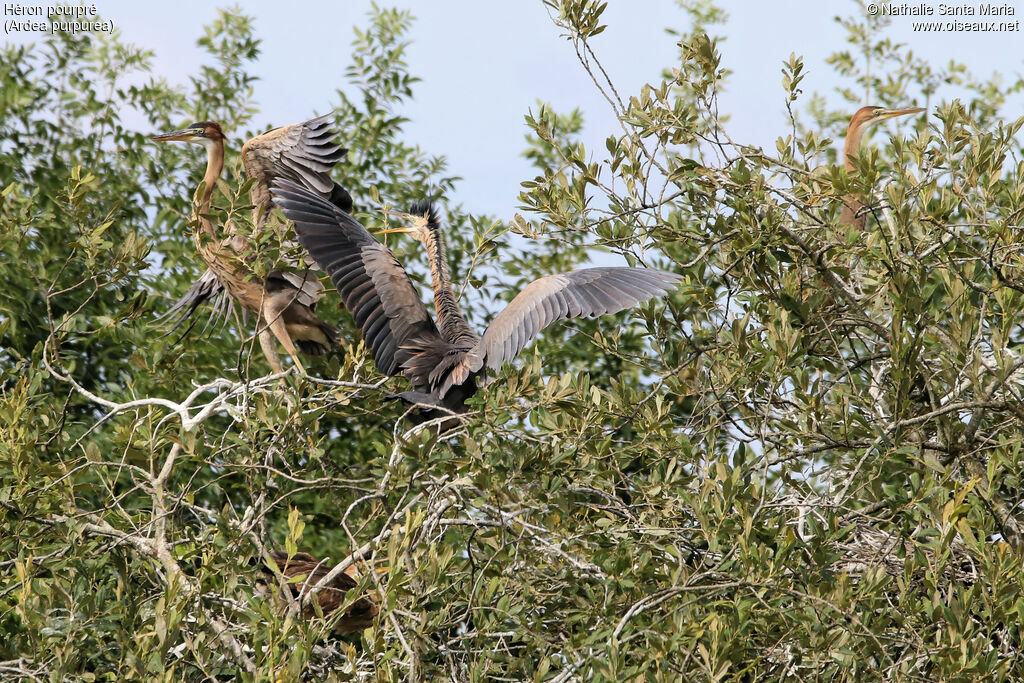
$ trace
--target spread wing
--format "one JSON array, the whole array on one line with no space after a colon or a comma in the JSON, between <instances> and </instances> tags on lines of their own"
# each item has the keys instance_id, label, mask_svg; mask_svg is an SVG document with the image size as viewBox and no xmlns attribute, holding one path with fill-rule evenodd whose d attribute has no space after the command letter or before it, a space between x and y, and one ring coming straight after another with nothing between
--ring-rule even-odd
<instances>
[{"instance_id":1,"label":"spread wing","mask_svg":"<svg viewBox=\"0 0 1024 683\"><path fill-rule=\"evenodd\" d=\"M299 241L316 263L329 274L347 308L352 314L374 356L375 363L381 372L390 375L397 375L411 352L408 347L425 340L442 341L436 327L402 265L388 248L379 242L357 221L321 196L290 180L278 178L272 186L274 202L294 224Z\"/></svg>"},{"instance_id":2,"label":"spread wing","mask_svg":"<svg viewBox=\"0 0 1024 683\"><path fill-rule=\"evenodd\" d=\"M250 199L254 207L253 224L261 229L273 205L270 193L271 183L278 178L287 178L316 193L348 213L352 211L352 200L350 194L330 177L329 172L345 156L347 150L339 145L331 128L332 113L303 122L274 129L247 141L242 150L242 159L247 175L256 181L250 190ZM315 274L303 269L296 273L281 274L299 290L299 302L312 307L322 297L323 287ZM306 263L286 261L290 267L302 268ZM285 247L294 245L294 240L287 239Z\"/></svg>"},{"instance_id":3,"label":"spread wing","mask_svg":"<svg viewBox=\"0 0 1024 683\"><path fill-rule=\"evenodd\" d=\"M561 319L583 317L596 317L625 310L651 298L666 294L682 279L679 275L651 269L620 267L601 267L583 269L546 276L532 282L519 293L506 308L493 319L482 338L481 345L484 354L473 354L478 367L470 369L475 373L485 361L488 368L499 370L504 362L513 360L530 340L549 324Z\"/></svg>"},{"instance_id":4,"label":"spread wing","mask_svg":"<svg viewBox=\"0 0 1024 683\"><path fill-rule=\"evenodd\" d=\"M242 157L247 176L256 180L250 192L250 198L255 208L254 222L259 225L260 215L265 216L271 208L270 186L275 178L282 178L292 180L349 213L352 209L352 200L348 192L330 178L329 172L348 151L336 143L336 138L330 126L333 115L328 114L305 122L278 128L248 140L242 148Z\"/></svg>"},{"instance_id":5,"label":"spread wing","mask_svg":"<svg viewBox=\"0 0 1024 683\"><path fill-rule=\"evenodd\" d=\"M208 268L190 287L184 295L165 312L156 318L156 321L171 320L174 324L161 336L168 336L189 320L197 308L206 301L212 301L213 307L203 331L216 322L224 323L228 318L235 304L213 271ZM188 335L191 325L182 336Z\"/></svg>"}]
</instances>

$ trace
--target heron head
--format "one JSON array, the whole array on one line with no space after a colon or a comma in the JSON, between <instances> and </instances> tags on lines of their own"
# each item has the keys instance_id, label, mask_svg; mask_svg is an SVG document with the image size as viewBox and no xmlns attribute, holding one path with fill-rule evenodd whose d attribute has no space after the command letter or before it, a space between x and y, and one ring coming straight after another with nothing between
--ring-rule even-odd
<instances>
[{"instance_id":1,"label":"heron head","mask_svg":"<svg viewBox=\"0 0 1024 683\"><path fill-rule=\"evenodd\" d=\"M157 135L150 139L157 141L185 141L208 146L222 141L224 137L221 127L218 123L210 121L203 121L194 123L183 129Z\"/></svg>"},{"instance_id":2,"label":"heron head","mask_svg":"<svg viewBox=\"0 0 1024 683\"><path fill-rule=\"evenodd\" d=\"M863 127L867 127L888 119L896 117L924 112L925 108L916 107L914 108L901 108L893 109L877 106L865 106L860 109L853 115L850 125L851 130Z\"/></svg>"},{"instance_id":3,"label":"heron head","mask_svg":"<svg viewBox=\"0 0 1024 683\"><path fill-rule=\"evenodd\" d=\"M382 234L403 233L411 235L425 245L431 237L432 233L440 227L440 220L436 209L429 202L421 202L413 205L408 213L389 211L385 212L406 222L406 225L379 230L376 234Z\"/></svg>"}]
</instances>

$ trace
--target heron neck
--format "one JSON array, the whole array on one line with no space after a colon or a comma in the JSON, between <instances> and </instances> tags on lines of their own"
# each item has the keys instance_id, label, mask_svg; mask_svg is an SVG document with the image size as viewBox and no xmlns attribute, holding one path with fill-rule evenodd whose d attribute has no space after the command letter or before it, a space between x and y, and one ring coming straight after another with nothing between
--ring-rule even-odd
<instances>
[{"instance_id":1,"label":"heron neck","mask_svg":"<svg viewBox=\"0 0 1024 683\"><path fill-rule=\"evenodd\" d=\"M861 124L848 130L843 151L845 169L849 172L856 172L856 166L855 162L860 148L863 134L867 126Z\"/></svg>"},{"instance_id":2,"label":"heron neck","mask_svg":"<svg viewBox=\"0 0 1024 683\"><path fill-rule=\"evenodd\" d=\"M840 226L851 227L859 231L863 231L866 225L866 216L864 210L866 205L862 197L856 194L843 196L839 222ZM869 125L864 122L860 122L855 126L851 125L848 129L843 149L844 167L849 175L855 174L857 169L856 162L857 156L860 149L863 133Z\"/></svg>"},{"instance_id":3,"label":"heron neck","mask_svg":"<svg viewBox=\"0 0 1024 683\"><path fill-rule=\"evenodd\" d=\"M444 240L438 228L430 229L430 238L425 241L430 265L435 304L440 332L443 338L450 343L469 342L473 343L480 338L466 321L452 290Z\"/></svg>"},{"instance_id":4,"label":"heron neck","mask_svg":"<svg viewBox=\"0 0 1024 683\"><path fill-rule=\"evenodd\" d=\"M224 146L221 140L215 141L207 140L205 146L207 153L207 166L203 181L204 190L202 195L199 199L197 209L203 229L213 235L212 223L205 216L209 213L213 191L217 181L220 177L224 164Z\"/></svg>"}]
</instances>

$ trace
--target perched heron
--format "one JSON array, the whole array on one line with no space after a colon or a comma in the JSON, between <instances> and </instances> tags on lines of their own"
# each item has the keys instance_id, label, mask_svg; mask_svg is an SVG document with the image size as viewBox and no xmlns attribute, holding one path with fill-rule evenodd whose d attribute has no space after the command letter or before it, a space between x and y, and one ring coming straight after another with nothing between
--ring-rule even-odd
<instances>
[{"instance_id":1,"label":"perched heron","mask_svg":"<svg viewBox=\"0 0 1024 683\"><path fill-rule=\"evenodd\" d=\"M465 320L451 287L444 242L437 213L426 203L413 207L409 226L382 231L408 233L425 243L431 270L437 323L430 316L408 276L394 254L349 215L295 182L284 179L273 182L274 201L294 224L299 241L309 254L330 276L373 353L377 368L391 376L403 371L415 388L396 397L418 407L420 421L467 411L464 401L477 391L476 379L487 369L496 370L519 354L523 347L545 327L559 319L598 316L618 312L671 290L681 279L678 275L650 269L622 267L589 268L545 276L527 285L494 320L480 337Z\"/></svg>"},{"instance_id":2,"label":"perched heron","mask_svg":"<svg viewBox=\"0 0 1024 683\"><path fill-rule=\"evenodd\" d=\"M207 153L206 173L194 199L194 220L199 223L194 238L199 252L209 268L189 290L164 316L182 315L175 328L187 319L203 301L227 294L218 308L226 313L232 299L239 302L245 310L257 314L259 343L273 370L280 373L282 368L274 343L275 336L300 370L305 372L295 347L310 355L322 355L338 344L336 329L317 318L314 309L324 290L317 276L300 263L297 272L271 271L263 279L256 277L251 268L252 245L230 222L218 233L209 217L212 194L224 167L224 135L218 123L203 120L186 128L153 137L154 141L185 141L202 145ZM247 176L255 181L250 190L255 230L263 230L272 206L269 187L274 178L289 178L317 196L346 211L352 211L351 198L346 190L330 179L328 172L346 152L335 143L327 115L302 123L278 128L249 140L242 148L242 158Z\"/></svg>"},{"instance_id":3,"label":"perched heron","mask_svg":"<svg viewBox=\"0 0 1024 683\"><path fill-rule=\"evenodd\" d=\"M865 106L858 110L852 117L848 128L843 151L844 165L849 174L856 173L856 161L860 148L863 134L870 127L882 121L896 117L924 112L925 108L912 108L890 109L877 106ZM867 204L860 196L850 195L843 198L843 205L839 221L839 226L852 227L862 232L866 224Z\"/></svg>"},{"instance_id":4,"label":"perched heron","mask_svg":"<svg viewBox=\"0 0 1024 683\"><path fill-rule=\"evenodd\" d=\"M269 554L277 569L286 579L292 598L301 601L308 591L329 573L331 568L307 553L299 551L290 557L285 551L271 550ZM372 591L350 604L343 614L334 621L333 634L343 634L357 632L370 627L379 611L376 594ZM358 586L358 577L354 566L350 566L317 593L314 599L324 617L328 619L345 603L346 592ZM302 609L302 615L308 619L316 616L316 608L310 604ZM264 572L273 573L270 567L265 567Z\"/></svg>"}]
</instances>

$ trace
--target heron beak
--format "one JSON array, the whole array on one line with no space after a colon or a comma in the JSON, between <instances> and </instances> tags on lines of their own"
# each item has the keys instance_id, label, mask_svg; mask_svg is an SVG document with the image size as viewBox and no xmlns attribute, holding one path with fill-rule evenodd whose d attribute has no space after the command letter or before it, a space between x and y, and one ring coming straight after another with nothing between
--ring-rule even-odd
<instances>
[{"instance_id":1,"label":"heron beak","mask_svg":"<svg viewBox=\"0 0 1024 683\"><path fill-rule=\"evenodd\" d=\"M907 115L920 113L926 111L926 108L917 107L915 108L887 109L878 110L874 117L878 120L882 120Z\"/></svg>"},{"instance_id":2,"label":"heron beak","mask_svg":"<svg viewBox=\"0 0 1024 683\"><path fill-rule=\"evenodd\" d=\"M384 234L407 233L415 232L418 227L414 224L409 224L399 227L394 227L378 230L373 233L379 235ZM415 221L417 217L406 213L389 210L383 210L384 214L406 221Z\"/></svg>"},{"instance_id":3,"label":"heron beak","mask_svg":"<svg viewBox=\"0 0 1024 683\"><path fill-rule=\"evenodd\" d=\"M191 141L203 137L198 129L193 129L184 129L161 134L152 137L151 140L156 141Z\"/></svg>"},{"instance_id":4,"label":"heron beak","mask_svg":"<svg viewBox=\"0 0 1024 683\"><path fill-rule=\"evenodd\" d=\"M416 231L416 226L410 225L400 227L388 228L375 231L375 234L381 235L383 234L410 233Z\"/></svg>"}]
</instances>

